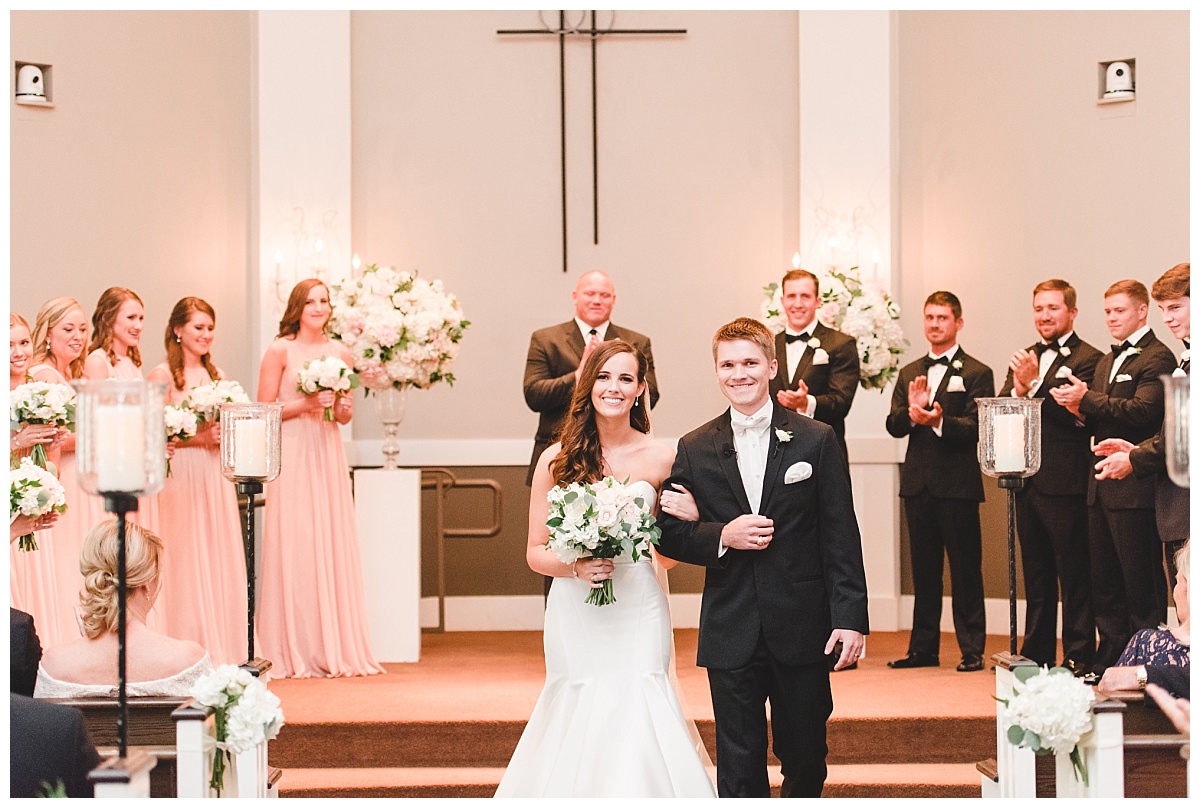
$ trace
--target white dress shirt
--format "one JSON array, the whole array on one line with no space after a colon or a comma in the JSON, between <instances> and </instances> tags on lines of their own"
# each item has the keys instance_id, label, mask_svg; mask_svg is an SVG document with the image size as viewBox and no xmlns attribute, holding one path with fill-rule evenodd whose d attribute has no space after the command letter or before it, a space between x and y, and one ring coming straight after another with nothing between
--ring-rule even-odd
<instances>
[{"instance_id":1,"label":"white dress shirt","mask_svg":"<svg viewBox=\"0 0 1200 808\"><path fill-rule=\"evenodd\" d=\"M805 351L809 349L807 343L814 335L816 323L815 317L806 327L798 331L789 326L785 327L785 334L796 336L804 336L803 340L785 342L786 355L785 360L787 374L783 387L788 388ZM816 402L814 397L810 395L807 400L807 408L794 410L800 414L812 417L815 412Z\"/></svg>"},{"instance_id":2,"label":"white dress shirt","mask_svg":"<svg viewBox=\"0 0 1200 808\"><path fill-rule=\"evenodd\" d=\"M1042 352L1039 358L1039 369L1037 378L1032 383L1025 397L1033 397L1044 382L1047 373L1057 356L1061 353L1061 349L1072 336L1074 331L1070 331L1051 343L1045 343L1053 347ZM1017 395L1015 389L1011 392L1013 397Z\"/></svg>"},{"instance_id":3,"label":"white dress shirt","mask_svg":"<svg viewBox=\"0 0 1200 808\"><path fill-rule=\"evenodd\" d=\"M931 406L942 383L950 369L949 365L937 364L929 368L927 374L927 383L929 390L930 404ZM946 356L952 363L959 348L956 343L952 348L940 355L934 354L931 350L928 355L930 359L938 359L942 356ZM930 428L938 437L942 437L942 424Z\"/></svg>"},{"instance_id":4,"label":"white dress shirt","mask_svg":"<svg viewBox=\"0 0 1200 808\"><path fill-rule=\"evenodd\" d=\"M1109 375L1108 381L1111 384L1117 374L1119 369L1125 360L1135 355L1135 350L1132 346L1141 340L1150 329L1149 324L1130 334L1124 341L1129 343L1131 347L1122 352L1119 356L1115 357Z\"/></svg>"},{"instance_id":5,"label":"white dress shirt","mask_svg":"<svg viewBox=\"0 0 1200 808\"><path fill-rule=\"evenodd\" d=\"M761 408L750 416L744 415L734 408L730 410L737 464L743 484L752 512L758 514L761 504L769 442L769 433L773 411L773 402L769 399ZM721 544L718 551L718 557L722 557L729 548Z\"/></svg>"},{"instance_id":6,"label":"white dress shirt","mask_svg":"<svg viewBox=\"0 0 1200 808\"><path fill-rule=\"evenodd\" d=\"M606 321L597 326L592 326L575 316L575 321L580 330L584 340L585 346L591 340L591 331L595 329L598 340L604 341L606 332L610 321Z\"/></svg>"}]
</instances>

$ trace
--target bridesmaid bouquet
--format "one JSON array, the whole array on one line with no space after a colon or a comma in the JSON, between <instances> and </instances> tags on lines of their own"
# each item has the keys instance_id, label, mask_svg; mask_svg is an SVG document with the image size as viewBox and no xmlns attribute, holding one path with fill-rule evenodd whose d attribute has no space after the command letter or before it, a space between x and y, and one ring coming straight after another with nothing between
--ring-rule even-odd
<instances>
[{"instance_id":1,"label":"bridesmaid bouquet","mask_svg":"<svg viewBox=\"0 0 1200 808\"><path fill-rule=\"evenodd\" d=\"M219 422L221 405L227 403L247 403L251 400L238 382L229 380L216 380L206 384L198 385L190 389L184 404L194 412L201 423Z\"/></svg>"},{"instance_id":2,"label":"bridesmaid bouquet","mask_svg":"<svg viewBox=\"0 0 1200 808\"><path fill-rule=\"evenodd\" d=\"M185 440L195 437L200 421L196 413L185 404L179 406L171 405L164 406L164 421L167 440ZM167 464L167 477L171 474L169 458Z\"/></svg>"},{"instance_id":3,"label":"bridesmaid bouquet","mask_svg":"<svg viewBox=\"0 0 1200 808\"><path fill-rule=\"evenodd\" d=\"M18 516L39 517L54 512L61 513L66 510L65 490L55 475L36 464L31 457L22 458L19 467L10 470L10 522ZM19 537L19 550L24 551L38 550L34 533Z\"/></svg>"},{"instance_id":4,"label":"bridesmaid bouquet","mask_svg":"<svg viewBox=\"0 0 1200 808\"><path fill-rule=\"evenodd\" d=\"M333 356L309 360L297 374L297 390L307 395L324 390L330 390L336 393L346 393L360 386L360 378L340 359ZM324 412L324 421L334 421L333 407L325 407Z\"/></svg>"},{"instance_id":5,"label":"bridesmaid bouquet","mask_svg":"<svg viewBox=\"0 0 1200 808\"><path fill-rule=\"evenodd\" d=\"M1017 682L1024 687L1018 691L1014 683L1013 696L1007 700L997 699L1005 704L1004 719L1007 740L1015 746L1031 748L1036 755L1069 754L1076 778L1086 786L1088 782L1088 773L1078 746L1080 739L1092 729L1092 706L1096 698L1092 688L1073 676L1065 667L1049 668L1018 668L1014 673Z\"/></svg>"},{"instance_id":6,"label":"bridesmaid bouquet","mask_svg":"<svg viewBox=\"0 0 1200 808\"><path fill-rule=\"evenodd\" d=\"M627 555L634 561L650 554L650 544L657 545L661 532L647 502L629 490L627 485L610 476L597 483L573 483L566 486L556 486L548 492L550 537L546 544L563 563L571 564L582 558L614 558ZM585 602L599 606L615 603L612 580L608 578L600 589L591 589Z\"/></svg>"},{"instance_id":7,"label":"bridesmaid bouquet","mask_svg":"<svg viewBox=\"0 0 1200 808\"><path fill-rule=\"evenodd\" d=\"M232 665L223 665L196 682L189 694L214 717L217 751L214 755L210 787L218 792L224 787L223 779L226 762L232 755L240 754L276 737L284 722L279 698L269 691L264 682L252 676L248 671Z\"/></svg>"},{"instance_id":8,"label":"bridesmaid bouquet","mask_svg":"<svg viewBox=\"0 0 1200 808\"><path fill-rule=\"evenodd\" d=\"M27 425L53 425L74 430L75 412L75 392L70 386L41 382L28 382L13 389L10 396L10 430L17 431ZM47 458L43 444L35 444L31 453L32 460L41 468L47 468Z\"/></svg>"}]
</instances>

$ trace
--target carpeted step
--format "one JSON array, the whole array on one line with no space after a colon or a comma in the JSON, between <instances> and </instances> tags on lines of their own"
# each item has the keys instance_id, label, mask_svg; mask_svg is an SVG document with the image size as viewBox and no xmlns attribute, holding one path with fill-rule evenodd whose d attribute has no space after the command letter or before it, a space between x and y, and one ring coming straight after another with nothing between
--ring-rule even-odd
<instances>
[{"instance_id":1,"label":"carpeted step","mask_svg":"<svg viewBox=\"0 0 1200 808\"><path fill-rule=\"evenodd\" d=\"M325 768L287 769L280 783L280 797L332 798L337 797L423 797L427 798L470 797L476 798L492 796L504 772L503 768L450 767L446 768ZM831 765L823 796L849 798L878 797L891 798L980 797L979 777L973 765L960 764ZM771 766L768 771L774 797L778 795L781 776L777 766Z\"/></svg>"}]
</instances>

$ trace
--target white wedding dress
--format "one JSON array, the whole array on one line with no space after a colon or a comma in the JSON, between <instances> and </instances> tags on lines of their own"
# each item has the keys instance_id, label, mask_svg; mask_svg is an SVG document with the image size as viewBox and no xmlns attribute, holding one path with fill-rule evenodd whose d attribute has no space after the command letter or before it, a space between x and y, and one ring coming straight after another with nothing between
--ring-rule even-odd
<instances>
[{"instance_id":1,"label":"white wedding dress","mask_svg":"<svg viewBox=\"0 0 1200 808\"><path fill-rule=\"evenodd\" d=\"M602 607L585 603L590 587L581 579L555 578L546 605L544 640L547 681L497 790L495 797L716 797L715 790L696 747L670 676L673 642L668 604L650 559L617 558L612 579L616 602ZM656 491L649 483L638 481L650 503L655 503Z\"/></svg>"}]
</instances>

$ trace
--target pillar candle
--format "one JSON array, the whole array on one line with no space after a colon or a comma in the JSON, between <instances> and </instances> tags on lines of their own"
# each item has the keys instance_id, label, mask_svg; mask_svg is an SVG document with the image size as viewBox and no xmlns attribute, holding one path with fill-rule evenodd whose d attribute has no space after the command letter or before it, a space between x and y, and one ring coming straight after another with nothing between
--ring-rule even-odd
<instances>
[{"instance_id":1,"label":"pillar candle","mask_svg":"<svg viewBox=\"0 0 1200 808\"><path fill-rule=\"evenodd\" d=\"M1025 419L1022 413L997 414L993 420L992 446L995 459L995 471L999 473L1019 473L1025 471Z\"/></svg>"},{"instance_id":2,"label":"pillar candle","mask_svg":"<svg viewBox=\"0 0 1200 808\"><path fill-rule=\"evenodd\" d=\"M268 472L267 465L267 424L265 420L253 419L239 419L234 422L235 455L234 460L234 475L241 477L266 477Z\"/></svg>"},{"instance_id":3,"label":"pillar candle","mask_svg":"<svg viewBox=\"0 0 1200 808\"><path fill-rule=\"evenodd\" d=\"M131 493L141 491L145 486L145 425L142 407L127 404L97 405L93 424L95 429L95 462L97 474L97 488L101 493L122 492Z\"/></svg>"}]
</instances>

